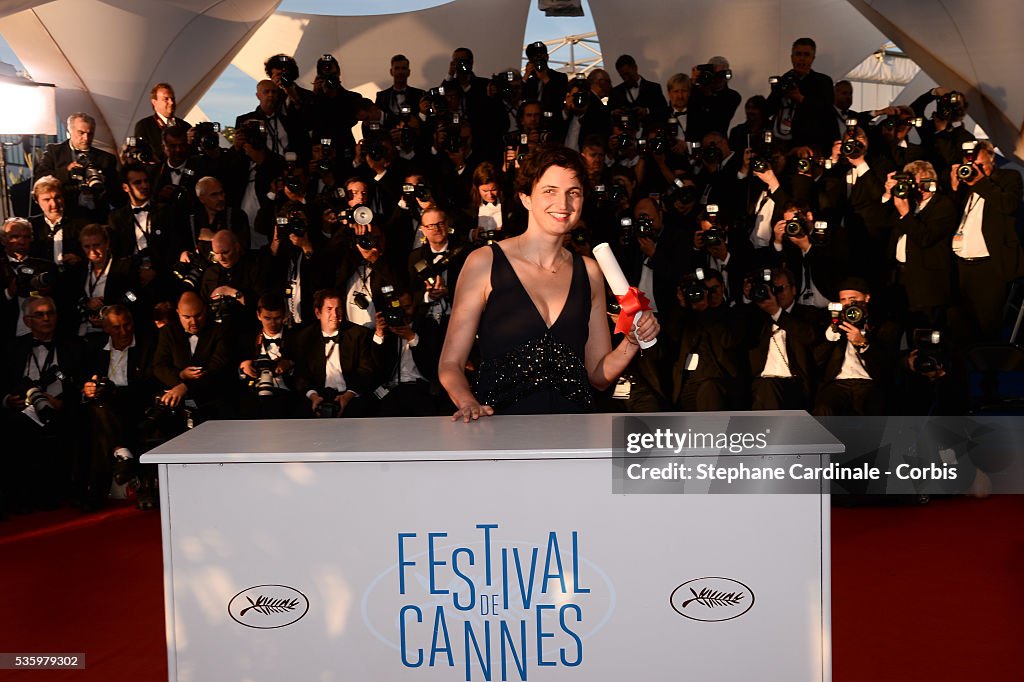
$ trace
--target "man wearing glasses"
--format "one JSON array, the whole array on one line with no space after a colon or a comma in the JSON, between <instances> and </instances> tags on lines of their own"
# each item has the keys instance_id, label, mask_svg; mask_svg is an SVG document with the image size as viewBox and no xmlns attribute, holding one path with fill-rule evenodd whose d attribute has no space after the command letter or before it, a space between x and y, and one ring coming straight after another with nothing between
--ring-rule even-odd
<instances>
[{"instance_id":1,"label":"man wearing glasses","mask_svg":"<svg viewBox=\"0 0 1024 682\"><path fill-rule=\"evenodd\" d=\"M60 505L71 491L76 436L73 427L79 396L75 379L83 365L83 351L77 339L57 339L57 308L52 298L45 296L29 296L22 306L23 318L30 333L15 338L5 353L4 375L0 390L3 395L3 428L11 456L4 458L1 472L0 511L5 507L16 512L29 512L32 508L53 509Z\"/></svg>"},{"instance_id":2,"label":"man wearing glasses","mask_svg":"<svg viewBox=\"0 0 1024 682\"><path fill-rule=\"evenodd\" d=\"M454 224L445 211L437 208L430 208L423 212L420 226L425 242L409 254L408 267L413 299L422 312L440 322L446 322L451 311L451 304L455 289L455 284L464 259L462 246L454 243Z\"/></svg>"}]
</instances>

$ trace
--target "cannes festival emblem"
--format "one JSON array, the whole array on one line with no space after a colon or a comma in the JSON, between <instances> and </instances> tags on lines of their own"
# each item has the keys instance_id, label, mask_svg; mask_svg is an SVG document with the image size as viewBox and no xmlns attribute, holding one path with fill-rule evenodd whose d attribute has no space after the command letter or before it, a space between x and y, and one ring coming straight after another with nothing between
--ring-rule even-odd
<instances>
[{"instance_id":1,"label":"cannes festival emblem","mask_svg":"<svg viewBox=\"0 0 1024 682\"><path fill-rule=\"evenodd\" d=\"M749 611L755 600L752 590L743 583L729 578L719 577L706 577L688 581L674 589L670 598L671 605L676 612L689 619L705 622L716 622L734 619Z\"/></svg>"},{"instance_id":2,"label":"cannes festival emblem","mask_svg":"<svg viewBox=\"0 0 1024 682\"><path fill-rule=\"evenodd\" d=\"M244 590L235 595L229 602L228 611L233 620L244 626L259 629L273 629L290 625L301 619L309 611L309 602L307 597L296 589L282 585L259 585Z\"/></svg>"}]
</instances>

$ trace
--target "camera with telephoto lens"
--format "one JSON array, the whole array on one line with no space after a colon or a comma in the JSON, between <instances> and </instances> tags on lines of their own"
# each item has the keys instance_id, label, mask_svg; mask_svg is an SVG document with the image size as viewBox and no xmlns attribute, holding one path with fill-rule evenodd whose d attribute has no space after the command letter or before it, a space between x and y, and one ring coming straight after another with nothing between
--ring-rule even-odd
<instances>
[{"instance_id":1,"label":"camera with telephoto lens","mask_svg":"<svg viewBox=\"0 0 1024 682\"><path fill-rule=\"evenodd\" d=\"M305 213L300 210L292 210L287 215L276 218L276 223L278 227L278 239L284 239L291 235L301 238L305 236L308 228Z\"/></svg>"},{"instance_id":2,"label":"camera with telephoto lens","mask_svg":"<svg viewBox=\"0 0 1024 682\"><path fill-rule=\"evenodd\" d=\"M830 303L828 307L832 317L831 326L836 333L842 334L844 331L841 327L842 323L846 322L862 330L865 326L868 320L868 308L865 302L857 301L853 301L848 304L844 305L836 303Z\"/></svg>"},{"instance_id":3,"label":"camera with telephoto lens","mask_svg":"<svg viewBox=\"0 0 1024 682\"><path fill-rule=\"evenodd\" d=\"M49 395L46 391L49 386L57 381L65 382L68 378L60 370L57 366L51 366L43 372L38 380L28 382L25 392L25 406L34 408L37 415L44 426L53 421L57 413Z\"/></svg>"},{"instance_id":4,"label":"camera with telephoto lens","mask_svg":"<svg viewBox=\"0 0 1024 682\"><path fill-rule=\"evenodd\" d=\"M248 119L242 123L239 130L244 136L245 142L257 150L261 150L266 149L267 139L267 127L265 121L257 119Z\"/></svg>"},{"instance_id":5,"label":"camera with telephoto lens","mask_svg":"<svg viewBox=\"0 0 1024 682\"><path fill-rule=\"evenodd\" d=\"M947 360L947 354L941 331L932 329L914 329L912 336L912 348L917 351L912 367L915 372L923 374L941 371L945 367Z\"/></svg>"},{"instance_id":6,"label":"camera with telephoto lens","mask_svg":"<svg viewBox=\"0 0 1024 682\"><path fill-rule=\"evenodd\" d=\"M56 278L51 272L41 271L26 263L11 264L17 296L26 298L34 293L52 289L56 283Z\"/></svg>"},{"instance_id":7,"label":"camera with telephoto lens","mask_svg":"<svg viewBox=\"0 0 1024 682\"><path fill-rule=\"evenodd\" d=\"M250 384L254 387L259 397L267 397L274 395L275 381L275 371L277 364L275 360L267 356L260 356L252 361L253 369L257 376Z\"/></svg>"},{"instance_id":8,"label":"camera with telephoto lens","mask_svg":"<svg viewBox=\"0 0 1024 682\"><path fill-rule=\"evenodd\" d=\"M194 143L197 149L210 151L220 147L220 141L221 123L205 121L196 124L194 128L195 132L194 137Z\"/></svg>"},{"instance_id":9,"label":"camera with telephoto lens","mask_svg":"<svg viewBox=\"0 0 1024 682\"><path fill-rule=\"evenodd\" d=\"M760 279L754 279L751 286L750 297L751 301L758 303L766 301L780 293L781 288L773 283L772 272L770 269L762 269Z\"/></svg>"},{"instance_id":10,"label":"camera with telephoto lens","mask_svg":"<svg viewBox=\"0 0 1024 682\"><path fill-rule=\"evenodd\" d=\"M697 268L690 281L683 291L684 297L688 305L694 305L703 302L708 296L709 290L704 278L705 276L703 268Z\"/></svg>"},{"instance_id":11,"label":"camera with telephoto lens","mask_svg":"<svg viewBox=\"0 0 1024 682\"><path fill-rule=\"evenodd\" d=\"M382 301L383 304L381 312L385 322L389 327L403 326L405 323L405 314L398 296L392 285L385 285L381 287Z\"/></svg>"},{"instance_id":12,"label":"camera with telephoto lens","mask_svg":"<svg viewBox=\"0 0 1024 682\"><path fill-rule=\"evenodd\" d=\"M98 196L105 192L105 179L101 170L92 165L87 153L79 152L76 157L77 166L69 171L70 186L79 191L88 192Z\"/></svg>"},{"instance_id":13,"label":"camera with telephoto lens","mask_svg":"<svg viewBox=\"0 0 1024 682\"><path fill-rule=\"evenodd\" d=\"M846 157L857 158L863 155L866 150L865 146L857 136L857 123L856 119L847 119L847 130L845 131L843 139L840 145L840 151L842 155Z\"/></svg>"},{"instance_id":14,"label":"camera with telephoto lens","mask_svg":"<svg viewBox=\"0 0 1024 682\"><path fill-rule=\"evenodd\" d=\"M781 76L770 76L769 81L772 92L782 95L797 88L799 84L797 79L791 73L787 73Z\"/></svg>"},{"instance_id":15,"label":"camera with telephoto lens","mask_svg":"<svg viewBox=\"0 0 1024 682\"><path fill-rule=\"evenodd\" d=\"M963 93L956 91L951 91L941 96L938 100L934 116L945 121L955 121L964 117L966 110L966 98Z\"/></svg>"},{"instance_id":16,"label":"camera with telephoto lens","mask_svg":"<svg viewBox=\"0 0 1024 682\"><path fill-rule=\"evenodd\" d=\"M425 259L421 259L415 263L413 267L420 280L432 287L436 282L438 277L449 267L452 260L456 257L463 251L462 245L438 255L431 263ZM500 231L491 230L496 233L500 234ZM498 240L493 239L491 243Z\"/></svg>"},{"instance_id":17,"label":"camera with telephoto lens","mask_svg":"<svg viewBox=\"0 0 1024 682\"><path fill-rule=\"evenodd\" d=\"M957 175L960 180L972 180L979 173L976 165L977 157L977 144L974 140L962 143L963 160L956 170Z\"/></svg>"},{"instance_id":18,"label":"camera with telephoto lens","mask_svg":"<svg viewBox=\"0 0 1024 682\"><path fill-rule=\"evenodd\" d=\"M125 139L125 146L122 154L123 164L138 163L146 165L156 163L153 151L145 138L130 136Z\"/></svg>"},{"instance_id":19,"label":"camera with telephoto lens","mask_svg":"<svg viewBox=\"0 0 1024 682\"><path fill-rule=\"evenodd\" d=\"M773 138L771 131L764 131L762 139L762 143L752 154L750 162L752 170L756 173L764 173L772 168L770 160L770 147Z\"/></svg>"},{"instance_id":20,"label":"camera with telephoto lens","mask_svg":"<svg viewBox=\"0 0 1024 682\"><path fill-rule=\"evenodd\" d=\"M198 253L193 251L188 253L188 262L177 262L172 268L172 272L184 283L193 289L197 289L205 271L212 263L211 258L205 258Z\"/></svg>"},{"instance_id":21,"label":"camera with telephoto lens","mask_svg":"<svg viewBox=\"0 0 1024 682\"><path fill-rule=\"evenodd\" d=\"M918 188L913 174L905 172L898 172L893 177L895 184L892 189L892 195L897 198L904 199L908 199L917 194Z\"/></svg>"}]
</instances>

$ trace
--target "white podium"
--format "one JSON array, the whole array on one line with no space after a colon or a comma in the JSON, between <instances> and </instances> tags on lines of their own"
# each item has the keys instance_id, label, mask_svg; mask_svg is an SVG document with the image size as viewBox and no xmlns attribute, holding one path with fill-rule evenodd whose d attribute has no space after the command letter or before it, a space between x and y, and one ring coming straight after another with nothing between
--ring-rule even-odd
<instances>
[{"instance_id":1,"label":"white podium","mask_svg":"<svg viewBox=\"0 0 1024 682\"><path fill-rule=\"evenodd\" d=\"M830 681L829 497L819 494L613 494L612 414L578 416L491 417L469 425L438 419L321 420L206 423L144 456L160 469L169 676L172 681L263 682L528 680L547 681L775 680ZM805 413L781 413L770 417L805 432L798 444L774 444L744 458L787 466L791 461L822 462L843 447ZM686 453L695 463L733 455Z\"/></svg>"}]
</instances>

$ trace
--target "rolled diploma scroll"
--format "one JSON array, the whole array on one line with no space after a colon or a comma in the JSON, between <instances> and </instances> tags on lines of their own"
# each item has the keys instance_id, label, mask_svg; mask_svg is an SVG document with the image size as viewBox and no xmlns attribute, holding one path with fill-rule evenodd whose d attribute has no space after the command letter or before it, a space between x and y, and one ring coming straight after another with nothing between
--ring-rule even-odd
<instances>
[{"instance_id":1,"label":"rolled diploma scroll","mask_svg":"<svg viewBox=\"0 0 1024 682\"><path fill-rule=\"evenodd\" d=\"M592 252L613 294L620 299L628 293L630 288L613 252L607 243L602 243L593 247ZM643 350L655 345L657 338L645 341L638 338L639 345ZM643 312L638 310L635 315L632 326L634 334L637 328L637 324Z\"/></svg>"}]
</instances>

